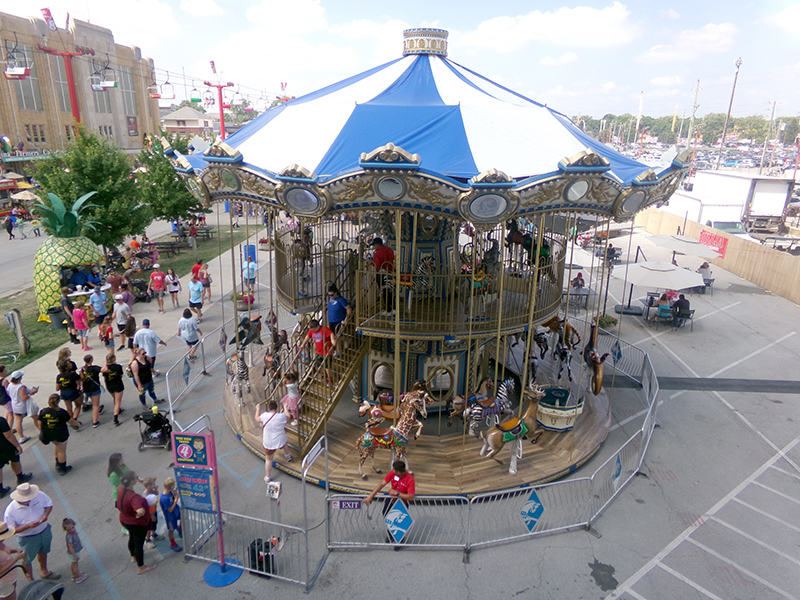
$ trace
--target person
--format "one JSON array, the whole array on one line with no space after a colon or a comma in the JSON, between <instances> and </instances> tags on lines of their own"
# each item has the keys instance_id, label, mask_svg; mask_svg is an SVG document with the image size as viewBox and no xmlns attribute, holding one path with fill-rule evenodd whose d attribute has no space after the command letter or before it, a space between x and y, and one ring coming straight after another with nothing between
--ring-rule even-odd
<instances>
[{"instance_id":1,"label":"person","mask_svg":"<svg viewBox=\"0 0 800 600\"><path fill-rule=\"evenodd\" d=\"M196 315L198 323L200 322L202 317L203 297L202 298L203 289L202 285L195 274L192 274L190 282L187 286L189 293L189 307Z\"/></svg>"},{"instance_id":2,"label":"person","mask_svg":"<svg viewBox=\"0 0 800 600\"><path fill-rule=\"evenodd\" d=\"M616 250L613 245L609 243L606 252L605 260L606 262L606 267L610 269L612 266L616 257Z\"/></svg>"},{"instance_id":3,"label":"person","mask_svg":"<svg viewBox=\"0 0 800 600\"><path fill-rule=\"evenodd\" d=\"M69 518L62 519L62 528L65 533L65 541L67 552L70 557L70 566L73 583L79 584L83 582L88 578L87 574L80 571L79 562L80 552L83 548L80 538L75 529L75 522Z\"/></svg>"},{"instance_id":4,"label":"person","mask_svg":"<svg viewBox=\"0 0 800 600\"><path fill-rule=\"evenodd\" d=\"M302 408L302 402L299 390L298 379L298 374L294 371L287 371L283 380L287 393L281 400L284 410L287 414L287 418L290 413L293 420L290 426L297 426L298 422L298 408Z\"/></svg>"},{"instance_id":5,"label":"person","mask_svg":"<svg viewBox=\"0 0 800 600\"><path fill-rule=\"evenodd\" d=\"M67 412L77 420L81 412L82 402L78 400L82 398L81 378L77 371L74 361L68 360L59 361L58 366L59 373L56 377L55 390L60 393L60 398L64 401Z\"/></svg>"},{"instance_id":6,"label":"person","mask_svg":"<svg viewBox=\"0 0 800 600\"><path fill-rule=\"evenodd\" d=\"M124 333L127 340L127 348L133 352L134 351L133 344L133 340L137 330L136 320L132 314L129 314L126 321L124 328Z\"/></svg>"},{"instance_id":7,"label":"person","mask_svg":"<svg viewBox=\"0 0 800 600\"><path fill-rule=\"evenodd\" d=\"M130 471L129 467L125 463L121 453L114 453L109 456L107 475L112 486L113 492L112 496L115 505L118 497L118 488L121 483L121 477L126 473Z\"/></svg>"},{"instance_id":8,"label":"person","mask_svg":"<svg viewBox=\"0 0 800 600\"><path fill-rule=\"evenodd\" d=\"M144 496L147 502L150 521L145 541L145 546L151 549L157 548L155 543L159 538L156 532L158 524L157 516L158 498L158 488L155 477L146 477L143 482L145 495Z\"/></svg>"},{"instance_id":9,"label":"person","mask_svg":"<svg viewBox=\"0 0 800 600\"><path fill-rule=\"evenodd\" d=\"M313 340L316 355L315 360L318 365L324 365L326 383L330 386L333 382L328 365L328 357L335 349L336 339L332 331L327 327L321 325L316 319L312 319L309 323L309 330L303 345L303 349Z\"/></svg>"},{"instance_id":10,"label":"person","mask_svg":"<svg viewBox=\"0 0 800 600\"><path fill-rule=\"evenodd\" d=\"M58 394L51 394L48 399L48 407L43 409L39 413L39 419L41 426L40 441L44 444L52 443L54 447L55 469L62 476L67 474L72 468L67 462L66 452L69 435L68 424L80 430L80 426L73 416L59 406L61 398Z\"/></svg>"},{"instance_id":11,"label":"person","mask_svg":"<svg viewBox=\"0 0 800 600\"><path fill-rule=\"evenodd\" d=\"M93 364L93 356L89 354L84 356L84 365L81 371L81 378L83 387L83 391L85 396L83 410L91 409L93 418L93 428L100 427L99 417L105 406L100 404L100 398L102 387L100 381L101 367Z\"/></svg>"},{"instance_id":12,"label":"person","mask_svg":"<svg viewBox=\"0 0 800 600\"><path fill-rule=\"evenodd\" d=\"M9 236L9 240L13 240L16 236L13 233L13 229L14 225L12 219L9 217L7 217L4 222L4 226Z\"/></svg>"},{"instance_id":13,"label":"person","mask_svg":"<svg viewBox=\"0 0 800 600\"><path fill-rule=\"evenodd\" d=\"M72 343L76 344L80 343L77 337L77 334L74 327L73 318L73 312L74 306L69 296L71 292L70 287L61 287L62 295L60 301L61 308L66 313L67 319L66 327Z\"/></svg>"},{"instance_id":14,"label":"person","mask_svg":"<svg viewBox=\"0 0 800 600\"><path fill-rule=\"evenodd\" d=\"M166 346L166 344L150 327L150 319L143 319L141 328L136 333L133 340L133 344L134 348L144 348L148 357L155 376L159 376L162 374L155 369L157 351L158 345Z\"/></svg>"},{"instance_id":15,"label":"person","mask_svg":"<svg viewBox=\"0 0 800 600\"><path fill-rule=\"evenodd\" d=\"M383 512L385 517L394 505L392 498L398 498L406 502L410 502L414 500L415 496L415 480L413 474L407 471L405 462L397 460L392 463L392 470L383 478L363 501L365 505L371 504L377 494L389 483L390 487L389 493L390 499L384 503ZM401 546L395 546L393 550L400 550ZM391 542L391 538L387 535L386 541Z\"/></svg>"},{"instance_id":16,"label":"person","mask_svg":"<svg viewBox=\"0 0 800 600\"><path fill-rule=\"evenodd\" d=\"M146 499L132 490L138 481L138 477L134 471L128 471L121 476L117 493L116 506L119 512L119 520L121 524L129 533L129 537L127 547L132 558L138 566L138 573L143 574L156 568L156 564L144 565L144 545L150 522L150 517Z\"/></svg>"},{"instance_id":17,"label":"person","mask_svg":"<svg viewBox=\"0 0 800 600\"><path fill-rule=\"evenodd\" d=\"M189 247L194 248L196 247L197 228L195 222L191 220L188 235L189 235L188 240Z\"/></svg>"},{"instance_id":18,"label":"person","mask_svg":"<svg viewBox=\"0 0 800 600\"><path fill-rule=\"evenodd\" d=\"M576 289L581 289L585 287L585 282L581 272L579 272L575 278L571 282L571 286Z\"/></svg>"},{"instance_id":19,"label":"person","mask_svg":"<svg viewBox=\"0 0 800 600\"><path fill-rule=\"evenodd\" d=\"M11 407L10 398L7 392L7 386L10 381L8 378L9 374L5 365L0 365L0 405L4 408L6 420L10 418L13 420L13 412Z\"/></svg>"},{"instance_id":20,"label":"person","mask_svg":"<svg viewBox=\"0 0 800 600\"><path fill-rule=\"evenodd\" d=\"M39 428L38 416L39 408L32 397L38 392L39 388L35 386L29 390L25 385L20 382L25 373L20 370L16 370L9 375L10 381L7 387L7 392L11 400L12 411L14 415L14 424L16 431L20 436L20 444L24 444L32 438L23 435L23 420L25 416L30 416L34 423L38 430Z\"/></svg>"},{"instance_id":21,"label":"person","mask_svg":"<svg viewBox=\"0 0 800 600\"><path fill-rule=\"evenodd\" d=\"M278 412L278 403L272 399L267 402L267 412L261 413L262 403L257 403L255 411L255 421L262 429L262 443L265 455L265 473L264 482L268 484L271 480L272 462L272 458L277 450L285 448L287 441L287 437L285 429L287 421L286 413L282 412ZM287 461L292 460L291 454L285 450L285 457Z\"/></svg>"},{"instance_id":22,"label":"person","mask_svg":"<svg viewBox=\"0 0 800 600\"><path fill-rule=\"evenodd\" d=\"M258 269L257 263L249 256L244 263L242 267L243 278L246 284L252 289L256 282L256 277Z\"/></svg>"},{"instance_id":23,"label":"person","mask_svg":"<svg viewBox=\"0 0 800 600\"><path fill-rule=\"evenodd\" d=\"M167 529L167 533L170 544L170 549L175 552L179 552L184 549L176 543L173 532L178 531L179 536L182 537L181 517L179 499L179 494L176 488L176 483L175 479L171 477L167 477L164 481L163 486L164 490L160 496L159 501Z\"/></svg>"},{"instance_id":24,"label":"person","mask_svg":"<svg viewBox=\"0 0 800 600\"><path fill-rule=\"evenodd\" d=\"M112 271L110 275L107 278L106 283L110 285L110 293L114 296L121 293L121 286L126 280L116 271Z\"/></svg>"},{"instance_id":25,"label":"person","mask_svg":"<svg viewBox=\"0 0 800 600\"><path fill-rule=\"evenodd\" d=\"M201 297L209 302L212 302L211 293L211 288L212 278L209 271L209 267L208 263L204 263L198 273L198 281L202 284L203 289Z\"/></svg>"},{"instance_id":26,"label":"person","mask_svg":"<svg viewBox=\"0 0 800 600\"><path fill-rule=\"evenodd\" d=\"M51 549L52 534L51 527L47 520L53 508L52 500L35 485L28 483L21 483L11 494L12 502L5 508L4 521L9 527L15 528L19 546L25 551L23 566L29 578L33 576L32 561L36 557L41 573L42 579L51 580L59 580L61 575L47 569L47 556Z\"/></svg>"},{"instance_id":27,"label":"person","mask_svg":"<svg viewBox=\"0 0 800 600\"><path fill-rule=\"evenodd\" d=\"M705 279L710 279L712 276L712 271L710 270L710 266L708 262L703 262L697 270L696 272L700 274Z\"/></svg>"},{"instance_id":28,"label":"person","mask_svg":"<svg viewBox=\"0 0 800 600\"><path fill-rule=\"evenodd\" d=\"M108 298L104 291L103 292L99 286L94 288L93 292L89 297L89 303L91 306L94 313L95 325L101 325L105 319L108 313L107 302L108 304Z\"/></svg>"},{"instance_id":29,"label":"person","mask_svg":"<svg viewBox=\"0 0 800 600\"><path fill-rule=\"evenodd\" d=\"M135 302L135 298L134 294L130 290L130 284L126 282L121 285L121 293L123 300L128 306L132 310L133 305Z\"/></svg>"},{"instance_id":30,"label":"person","mask_svg":"<svg viewBox=\"0 0 800 600\"><path fill-rule=\"evenodd\" d=\"M131 308L124 302L124 298L120 293L114 296L115 303L113 309L113 315L119 333L120 345L117 350L121 351L125 349L125 327L128 318L131 314Z\"/></svg>"},{"instance_id":31,"label":"person","mask_svg":"<svg viewBox=\"0 0 800 600\"><path fill-rule=\"evenodd\" d=\"M330 328L335 335L339 335L341 330L345 327L352 314L352 308L344 297L342 297L336 285L332 283L328 289L327 317Z\"/></svg>"},{"instance_id":32,"label":"person","mask_svg":"<svg viewBox=\"0 0 800 600\"><path fill-rule=\"evenodd\" d=\"M113 324L113 317L107 313L103 321L98 328L98 337L101 344L109 353L114 352L115 346L115 334Z\"/></svg>"},{"instance_id":33,"label":"person","mask_svg":"<svg viewBox=\"0 0 800 600\"><path fill-rule=\"evenodd\" d=\"M70 286L76 290L80 290L88 287L88 277L85 271L81 268L75 268L70 278Z\"/></svg>"},{"instance_id":34,"label":"person","mask_svg":"<svg viewBox=\"0 0 800 600\"><path fill-rule=\"evenodd\" d=\"M690 308L690 303L688 299L686 299L684 294L679 294L678 298L672 306L673 324L676 328L679 326L681 320L679 317L681 313L689 312Z\"/></svg>"},{"instance_id":35,"label":"person","mask_svg":"<svg viewBox=\"0 0 800 600\"><path fill-rule=\"evenodd\" d=\"M670 306L676 301L678 297L678 293L674 290L672 289L668 289L665 293L669 302Z\"/></svg>"},{"instance_id":36,"label":"person","mask_svg":"<svg viewBox=\"0 0 800 600\"><path fill-rule=\"evenodd\" d=\"M143 348L138 348L134 352L129 365L138 390L140 402L144 408L147 408L145 397L146 392L150 397L155 405L165 401L157 398L154 391L153 374L149 358Z\"/></svg>"},{"instance_id":37,"label":"person","mask_svg":"<svg viewBox=\"0 0 800 600\"><path fill-rule=\"evenodd\" d=\"M188 356L189 360L196 360L195 354L198 347L199 337L202 333L196 319L192 317L191 309L184 309L182 318L178 322L178 335L187 345L189 353Z\"/></svg>"},{"instance_id":38,"label":"person","mask_svg":"<svg viewBox=\"0 0 800 600\"><path fill-rule=\"evenodd\" d=\"M148 282L147 292L152 294L155 298L158 306L158 313L164 313L165 276L165 274L160 269L160 264L154 264L153 269Z\"/></svg>"},{"instance_id":39,"label":"person","mask_svg":"<svg viewBox=\"0 0 800 600\"><path fill-rule=\"evenodd\" d=\"M199 272L202 267L204 262L203 259L198 259L192 267L191 272L191 274L197 277Z\"/></svg>"},{"instance_id":40,"label":"person","mask_svg":"<svg viewBox=\"0 0 800 600\"><path fill-rule=\"evenodd\" d=\"M141 249L141 245L139 241L137 240L136 236L132 236L132 238L129 245L130 251L132 254L140 251Z\"/></svg>"},{"instance_id":41,"label":"person","mask_svg":"<svg viewBox=\"0 0 800 600\"><path fill-rule=\"evenodd\" d=\"M88 282L87 284L89 288L94 288L102 286L102 281L99 270L98 266L93 266L88 274L87 273Z\"/></svg>"},{"instance_id":42,"label":"person","mask_svg":"<svg viewBox=\"0 0 800 600\"><path fill-rule=\"evenodd\" d=\"M119 416L124 410L121 406L124 390L123 370L122 366L117 363L116 355L112 352L106 356L106 364L101 368L101 372L104 378L107 390L112 396L114 402L113 419L114 426L120 426Z\"/></svg>"},{"instance_id":43,"label":"person","mask_svg":"<svg viewBox=\"0 0 800 600\"><path fill-rule=\"evenodd\" d=\"M12 472L16 475L17 484L23 483L29 481L34 476L30 473L26 473L22 472L20 457L23 450L6 418L0 417L0 498L6 497L12 488L3 485L2 469L5 465L10 463Z\"/></svg>"},{"instance_id":44,"label":"person","mask_svg":"<svg viewBox=\"0 0 800 600\"><path fill-rule=\"evenodd\" d=\"M394 265L395 255L393 250L389 247L384 245L381 237L375 237L370 244L373 248L373 263L377 276L377 283L383 297L384 310L381 314L385 316L390 316L394 314L393 305L393 290L384 285L385 276L381 272L389 273L394 271Z\"/></svg>"},{"instance_id":45,"label":"person","mask_svg":"<svg viewBox=\"0 0 800 600\"><path fill-rule=\"evenodd\" d=\"M0 522L0 573L5 573L0 579L0 598L7 600L16 600L16 583L18 574L17 569L13 568L17 563L24 558L25 554L24 550L8 548L5 544L5 540L11 537L15 534L15 528L9 527L5 522Z\"/></svg>"},{"instance_id":46,"label":"person","mask_svg":"<svg viewBox=\"0 0 800 600\"><path fill-rule=\"evenodd\" d=\"M165 277L166 288L170 295L172 302L173 309L180 307L178 294L182 289L179 277L175 273L172 268L169 268Z\"/></svg>"},{"instance_id":47,"label":"person","mask_svg":"<svg viewBox=\"0 0 800 600\"><path fill-rule=\"evenodd\" d=\"M658 314L660 306L670 306L669 300L666 293L663 293L655 303L652 307L650 312L653 313L649 316L649 320L654 321Z\"/></svg>"},{"instance_id":48,"label":"person","mask_svg":"<svg viewBox=\"0 0 800 600\"><path fill-rule=\"evenodd\" d=\"M86 351L93 349L88 344L88 337L90 329L89 317L83 301L79 301L75 303L72 315L75 329L81 345L81 350Z\"/></svg>"}]
</instances>

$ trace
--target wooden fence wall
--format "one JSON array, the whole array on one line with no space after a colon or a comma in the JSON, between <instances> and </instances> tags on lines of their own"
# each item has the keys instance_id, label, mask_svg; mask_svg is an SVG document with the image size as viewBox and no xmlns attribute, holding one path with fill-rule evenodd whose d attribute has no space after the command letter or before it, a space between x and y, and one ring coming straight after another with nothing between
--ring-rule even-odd
<instances>
[{"instance_id":1,"label":"wooden fence wall","mask_svg":"<svg viewBox=\"0 0 800 600\"><path fill-rule=\"evenodd\" d=\"M684 234L698 240L703 230L727 239L727 249L724 257L715 258L709 262L731 272L795 303L800 305L800 258L766 246L736 237L692 221L686 221ZM684 228L684 218L656 209L650 209L641 213L635 217L635 224L642 227L649 233L656 235L674 235Z\"/></svg>"}]
</instances>

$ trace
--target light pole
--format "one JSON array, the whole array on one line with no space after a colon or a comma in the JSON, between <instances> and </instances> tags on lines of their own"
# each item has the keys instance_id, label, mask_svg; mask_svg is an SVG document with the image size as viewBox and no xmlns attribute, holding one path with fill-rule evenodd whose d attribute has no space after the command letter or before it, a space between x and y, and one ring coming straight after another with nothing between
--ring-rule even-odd
<instances>
[{"instance_id":1,"label":"light pole","mask_svg":"<svg viewBox=\"0 0 800 600\"><path fill-rule=\"evenodd\" d=\"M223 102L222 89L235 86L232 82L215 84L205 81L204 84L209 87L217 88L220 123L220 136L223 141L226 137L226 134L224 122Z\"/></svg>"},{"instance_id":2,"label":"light pole","mask_svg":"<svg viewBox=\"0 0 800 600\"><path fill-rule=\"evenodd\" d=\"M736 69L729 106L722 134L722 140L721 140L716 169L719 170L723 151L725 143L725 139L732 109L739 71L743 61L739 57L735 63Z\"/></svg>"}]
</instances>

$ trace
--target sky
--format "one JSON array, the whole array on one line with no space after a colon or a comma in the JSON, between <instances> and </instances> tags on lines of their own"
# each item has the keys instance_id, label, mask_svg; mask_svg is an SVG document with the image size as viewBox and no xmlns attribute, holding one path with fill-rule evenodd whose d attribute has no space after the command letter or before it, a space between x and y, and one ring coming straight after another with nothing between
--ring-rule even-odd
<instances>
[{"instance_id":1,"label":"sky","mask_svg":"<svg viewBox=\"0 0 800 600\"><path fill-rule=\"evenodd\" d=\"M160 84L168 73L180 99L213 76L208 62L213 59L222 80L234 82L254 101L263 92L269 100L280 94L282 82L288 95L299 96L401 56L403 28L436 27L449 30L449 58L505 86L571 116L637 113L641 102L643 115L690 117L695 87L700 79L697 115L727 112L738 58L742 61L732 113L735 117L754 115L769 117L775 101L777 116L800 116L800 0L701 0L660 3L649 0L555 2L547 0L408 0L398 3L352 0L125 0L3 0L0 12L39 17L41 7L49 7L59 28L64 26L66 15L111 29L118 44L140 46L144 55L154 59Z\"/></svg>"}]
</instances>

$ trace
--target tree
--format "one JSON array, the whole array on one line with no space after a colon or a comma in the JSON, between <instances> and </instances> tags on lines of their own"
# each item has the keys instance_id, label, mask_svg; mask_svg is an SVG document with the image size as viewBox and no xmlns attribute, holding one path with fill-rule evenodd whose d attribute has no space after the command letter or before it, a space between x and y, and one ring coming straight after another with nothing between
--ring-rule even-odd
<instances>
[{"instance_id":1,"label":"tree","mask_svg":"<svg viewBox=\"0 0 800 600\"><path fill-rule=\"evenodd\" d=\"M197 102L193 102L190 100L182 100L175 108L175 112L181 108L185 107L189 107L201 113L205 113L204 105L202 101Z\"/></svg>"},{"instance_id":2,"label":"tree","mask_svg":"<svg viewBox=\"0 0 800 600\"><path fill-rule=\"evenodd\" d=\"M55 194L61 198L78 198L91 191L98 192L92 199L93 206L84 208L84 220L97 222L95 231L85 230L84 234L94 242L107 248L121 244L125 236L143 233L152 220L150 209L141 203L141 195L131 174L131 164L127 155L83 126L79 126L77 137L62 155L41 161L34 169L34 175L46 192Z\"/></svg>"},{"instance_id":3,"label":"tree","mask_svg":"<svg viewBox=\"0 0 800 600\"><path fill-rule=\"evenodd\" d=\"M138 161L144 170L137 173L136 177L144 203L148 205L154 218L170 221L185 218L192 214L207 212L200 202L188 190L182 179L178 176L168 159L164 156L161 141L153 139L151 144L145 145L138 157ZM170 142L174 149L183 154L188 154L188 140L182 139L175 139Z\"/></svg>"},{"instance_id":4,"label":"tree","mask_svg":"<svg viewBox=\"0 0 800 600\"><path fill-rule=\"evenodd\" d=\"M225 118L227 123L234 125L240 125L254 119L258 114L252 109L251 104L248 100L244 99L243 104L239 105L232 105L230 109L226 109ZM249 108L251 110L245 110Z\"/></svg>"}]
</instances>

